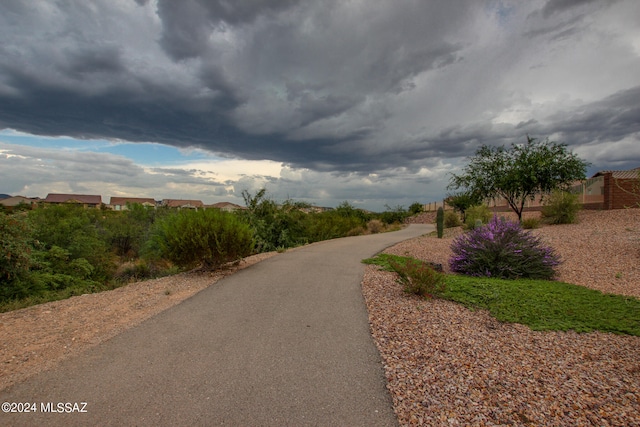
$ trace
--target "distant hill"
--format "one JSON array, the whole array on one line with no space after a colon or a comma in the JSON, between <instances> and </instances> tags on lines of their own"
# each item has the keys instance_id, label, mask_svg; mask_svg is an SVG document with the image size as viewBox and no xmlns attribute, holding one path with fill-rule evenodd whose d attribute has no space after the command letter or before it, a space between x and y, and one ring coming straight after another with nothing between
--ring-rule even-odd
<instances>
[{"instance_id":1,"label":"distant hill","mask_svg":"<svg viewBox=\"0 0 640 427\"><path fill-rule=\"evenodd\" d=\"M0 194L0 200L3 199L9 198L13 196L5 194Z\"/></svg>"}]
</instances>

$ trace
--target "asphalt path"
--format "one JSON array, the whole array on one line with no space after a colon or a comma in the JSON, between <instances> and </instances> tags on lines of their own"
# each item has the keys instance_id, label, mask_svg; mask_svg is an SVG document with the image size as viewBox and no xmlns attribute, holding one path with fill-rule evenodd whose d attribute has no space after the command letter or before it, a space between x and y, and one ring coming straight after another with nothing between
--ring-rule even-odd
<instances>
[{"instance_id":1,"label":"asphalt path","mask_svg":"<svg viewBox=\"0 0 640 427\"><path fill-rule=\"evenodd\" d=\"M57 426L87 425L148 426L397 426L387 389L381 359L370 334L367 313L361 291L364 266L361 261L398 242L433 231L432 225L412 225L396 232L331 240L291 250L237 272L179 304L126 331L110 340L64 361L58 366L0 392L0 402L29 403L31 413L0 413L0 425Z\"/></svg>"}]
</instances>

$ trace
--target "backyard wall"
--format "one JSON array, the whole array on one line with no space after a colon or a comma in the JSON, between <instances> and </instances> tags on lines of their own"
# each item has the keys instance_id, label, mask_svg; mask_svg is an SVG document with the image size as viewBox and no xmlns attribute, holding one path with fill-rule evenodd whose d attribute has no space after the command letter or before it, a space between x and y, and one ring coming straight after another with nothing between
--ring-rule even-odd
<instances>
[{"instance_id":1,"label":"backyard wall","mask_svg":"<svg viewBox=\"0 0 640 427\"><path fill-rule=\"evenodd\" d=\"M590 178L584 183L574 186L572 191L580 195L580 202L583 209L592 210L603 210L633 208L640 208L640 179L636 178L614 178L612 172L606 172L596 177ZM487 204L493 212L507 212L512 210L504 199L497 199L491 201ZM543 201L536 197L534 200L527 200L524 208L524 212L539 211L542 209ZM438 207L442 207L446 210L452 210L453 208L446 204L445 200L428 203L423 206L425 211L435 211Z\"/></svg>"},{"instance_id":2,"label":"backyard wall","mask_svg":"<svg viewBox=\"0 0 640 427\"><path fill-rule=\"evenodd\" d=\"M635 207L640 207L640 183L638 179L627 179L613 178L612 173L606 173L604 176L604 209L621 209Z\"/></svg>"}]
</instances>

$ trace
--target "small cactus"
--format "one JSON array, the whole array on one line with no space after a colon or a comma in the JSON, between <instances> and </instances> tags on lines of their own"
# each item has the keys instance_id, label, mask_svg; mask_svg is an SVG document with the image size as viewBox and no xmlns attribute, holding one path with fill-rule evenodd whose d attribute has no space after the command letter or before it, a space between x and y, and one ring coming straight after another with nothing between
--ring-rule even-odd
<instances>
[{"instance_id":1,"label":"small cactus","mask_svg":"<svg viewBox=\"0 0 640 427\"><path fill-rule=\"evenodd\" d=\"M439 207L437 211L436 219L437 235L438 239L443 237L444 225L444 211L442 207Z\"/></svg>"}]
</instances>

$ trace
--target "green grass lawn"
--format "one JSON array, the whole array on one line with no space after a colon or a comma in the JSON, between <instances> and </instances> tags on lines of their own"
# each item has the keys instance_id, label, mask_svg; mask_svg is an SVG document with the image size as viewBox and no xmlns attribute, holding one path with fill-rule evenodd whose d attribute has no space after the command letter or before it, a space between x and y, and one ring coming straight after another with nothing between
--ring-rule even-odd
<instances>
[{"instance_id":1,"label":"green grass lawn","mask_svg":"<svg viewBox=\"0 0 640 427\"><path fill-rule=\"evenodd\" d=\"M471 309L486 309L497 319L504 322L525 324L534 330L552 330L561 331L572 330L579 332L599 331L640 336L640 299L611 294L607 294L581 286L556 281L536 280L506 280L449 274L446 277L446 288L438 297L462 304ZM363 263L379 265L387 271L394 271L389 262L393 260L400 263L409 258L385 254L381 254L374 258L364 260Z\"/></svg>"}]
</instances>

